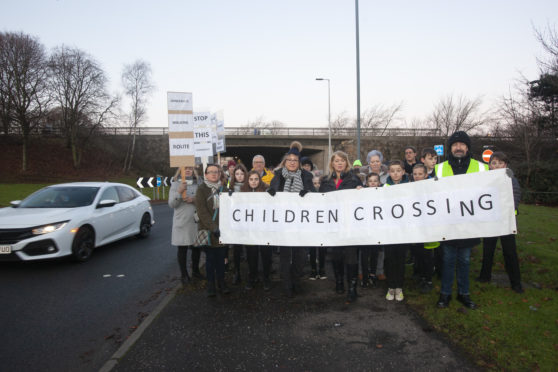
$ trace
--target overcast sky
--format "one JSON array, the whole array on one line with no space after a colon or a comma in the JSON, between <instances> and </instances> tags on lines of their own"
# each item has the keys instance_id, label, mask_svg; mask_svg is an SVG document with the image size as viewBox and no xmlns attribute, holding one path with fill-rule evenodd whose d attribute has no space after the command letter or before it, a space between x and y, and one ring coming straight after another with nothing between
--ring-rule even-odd
<instances>
[{"instance_id":1,"label":"overcast sky","mask_svg":"<svg viewBox=\"0 0 558 372\"><path fill-rule=\"evenodd\" d=\"M150 101L146 126L167 126L166 91L192 92L195 112L224 110L226 126L238 126L261 117L266 121L277 120L292 126L326 126L328 109L327 82L314 80L318 77L331 78L331 105L332 117L342 112L356 118L356 73L355 2L347 0L237 0L130 1L126 0L37 0L15 1L0 0L0 30L19 31L37 36L48 49L63 44L80 48L99 61L109 77L111 91L121 91L120 76L123 65L141 58L151 64L156 89ZM536 58L542 56L542 50L534 37L533 26L541 30L558 22L558 0L381 1L360 0L361 111L378 104L388 106L403 102L402 120L424 119L440 98L452 94L474 98L481 95L487 108L508 91L520 74L536 80L538 72Z\"/></svg>"}]
</instances>

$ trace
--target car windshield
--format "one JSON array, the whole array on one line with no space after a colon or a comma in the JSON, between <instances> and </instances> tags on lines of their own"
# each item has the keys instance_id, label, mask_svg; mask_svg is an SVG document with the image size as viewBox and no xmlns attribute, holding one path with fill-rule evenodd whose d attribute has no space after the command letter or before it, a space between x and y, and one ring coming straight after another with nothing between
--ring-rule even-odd
<instances>
[{"instance_id":1,"label":"car windshield","mask_svg":"<svg viewBox=\"0 0 558 372\"><path fill-rule=\"evenodd\" d=\"M46 187L34 193L22 201L19 207L22 208L73 208L86 206L92 204L99 189L99 187L92 187L81 186L77 187Z\"/></svg>"}]
</instances>

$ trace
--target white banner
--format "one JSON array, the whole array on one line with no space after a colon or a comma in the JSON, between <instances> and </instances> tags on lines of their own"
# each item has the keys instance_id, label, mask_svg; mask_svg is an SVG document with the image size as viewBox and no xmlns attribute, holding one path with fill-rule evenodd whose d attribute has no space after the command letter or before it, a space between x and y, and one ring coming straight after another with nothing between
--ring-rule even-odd
<instances>
[{"instance_id":1,"label":"white banner","mask_svg":"<svg viewBox=\"0 0 558 372\"><path fill-rule=\"evenodd\" d=\"M500 236L516 233L516 227L511 180L503 169L449 177L378 188L365 188L358 190L344 190L327 193L309 193L302 198L296 193L278 193L273 197L267 193L245 193L221 194L219 223L222 243L235 244L289 246L332 246L418 243L470 238Z\"/></svg>"},{"instance_id":2,"label":"white banner","mask_svg":"<svg viewBox=\"0 0 558 372\"><path fill-rule=\"evenodd\" d=\"M209 112L203 112L199 113L194 113L194 149L196 157L206 157L213 156L212 136L212 132L210 116Z\"/></svg>"}]
</instances>

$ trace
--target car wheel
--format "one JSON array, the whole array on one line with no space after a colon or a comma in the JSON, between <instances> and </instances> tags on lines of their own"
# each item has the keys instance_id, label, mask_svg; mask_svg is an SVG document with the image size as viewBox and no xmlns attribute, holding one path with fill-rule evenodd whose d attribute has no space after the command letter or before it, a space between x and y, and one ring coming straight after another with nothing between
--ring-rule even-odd
<instances>
[{"instance_id":1,"label":"car wheel","mask_svg":"<svg viewBox=\"0 0 558 372\"><path fill-rule=\"evenodd\" d=\"M91 227L85 226L81 226L76 234L76 235L72 244L72 250L73 258L77 261L83 262L89 260L93 252L95 244L95 239L94 232Z\"/></svg>"},{"instance_id":2,"label":"car wheel","mask_svg":"<svg viewBox=\"0 0 558 372\"><path fill-rule=\"evenodd\" d=\"M141 222L140 223L140 231L137 237L142 239L146 238L150 235L151 227L151 218L149 214L145 213L142 218Z\"/></svg>"}]
</instances>

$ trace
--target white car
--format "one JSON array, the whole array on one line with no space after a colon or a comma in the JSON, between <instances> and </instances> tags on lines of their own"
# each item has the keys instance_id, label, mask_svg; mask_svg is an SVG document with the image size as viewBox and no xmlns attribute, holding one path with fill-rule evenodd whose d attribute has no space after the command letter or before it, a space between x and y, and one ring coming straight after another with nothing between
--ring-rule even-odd
<instances>
[{"instance_id":1,"label":"white car","mask_svg":"<svg viewBox=\"0 0 558 372\"><path fill-rule=\"evenodd\" d=\"M148 198L126 184L103 182L77 182L49 186L35 192L22 201L12 201L12 207L0 209L0 261L37 260L55 258L72 255L77 261L85 261L90 258L95 248L127 237L136 235L141 238L148 237L155 218Z\"/></svg>"}]
</instances>

